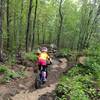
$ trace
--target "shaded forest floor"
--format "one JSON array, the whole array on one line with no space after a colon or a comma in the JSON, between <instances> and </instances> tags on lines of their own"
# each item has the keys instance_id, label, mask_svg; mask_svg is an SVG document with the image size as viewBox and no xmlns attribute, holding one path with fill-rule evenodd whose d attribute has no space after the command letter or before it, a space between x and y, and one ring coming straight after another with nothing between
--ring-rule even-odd
<instances>
[{"instance_id":1,"label":"shaded forest floor","mask_svg":"<svg viewBox=\"0 0 100 100\"><path fill-rule=\"evenodd\" d=\"M10 100L8 99L15 100L25 100L23 99L28 100L50 100L54 99L51 97L53 97L51 93L52 93L53 90L55 90L55 88L61 74L66 70L68 69L66 69L67 63L66 64L67 60L63 59L62 58L62 62L57 61L59 60L55 60L53 61L53 65L51 65L51 68L49 74L47 83L40 89L36 90L35 91L34 85L35 73L33 73L33 69L34 68L30 67L26 69L28 70L24 71L28 74L27 75L25 78L17 79L12 80L10 83L8 83L0 85L0 100ZM48 99L45 98L49 97L48 98Z\"/></svg>"}]
</instances>

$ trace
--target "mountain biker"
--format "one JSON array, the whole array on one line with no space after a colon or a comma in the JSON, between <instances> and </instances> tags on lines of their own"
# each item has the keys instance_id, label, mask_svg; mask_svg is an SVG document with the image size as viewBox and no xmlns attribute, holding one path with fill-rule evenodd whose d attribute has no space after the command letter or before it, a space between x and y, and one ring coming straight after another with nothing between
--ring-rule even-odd
<instances>
[{"instance_id":1,"label":"mountain biker","mask_svg":"<svg viewBox=\"0 0 100 100\"><path fill-rule=\"evenodd\" d=\"M38 62L39 70L41 71L41 66L43 69L42 70L45 71L46 71L46 78L43 80L46 81L48 74L47 76L48 72L47 74L47 68L48 66L47 61L49 60L51 64L51 60L47 52L48 52L48 49L46 47L42 47L41 52L38 56Z\"/></svg>"}]
</instances>

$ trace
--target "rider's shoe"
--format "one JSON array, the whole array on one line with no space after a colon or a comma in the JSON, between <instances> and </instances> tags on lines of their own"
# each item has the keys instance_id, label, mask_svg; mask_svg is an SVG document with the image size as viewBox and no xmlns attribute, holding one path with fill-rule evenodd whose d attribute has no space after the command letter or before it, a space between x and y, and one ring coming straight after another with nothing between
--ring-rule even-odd
<instances>
[{"instance_id":1,"label":"rider's shoe","mask_svg":"<svg viewBox=\"0 0 100 100\"><path fill-rule=\"evenodd\" d=\"M47 80L45 77L43 81L46 82Z\"/></svg>"}]
</instances>

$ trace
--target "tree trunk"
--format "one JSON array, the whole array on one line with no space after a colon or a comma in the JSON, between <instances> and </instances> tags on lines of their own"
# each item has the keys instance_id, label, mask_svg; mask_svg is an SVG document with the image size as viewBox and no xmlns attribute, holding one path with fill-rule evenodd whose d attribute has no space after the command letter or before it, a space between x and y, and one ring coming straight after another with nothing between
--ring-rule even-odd
<instances>
[{"instance_id":1,"label":"tree trunk","mask_svg":"<svg viewBox=\"0 0 100 100\"><path fill-rule=\"evenodd\" d=\"M26 44L25 42L26 48L26 52L28 52L28 45L29 33L30 21L31 14L32 8L32 1L34 0L30 0L29 8L28 13L27 23L26 34Z\"/></svg>"},{"instance_id":2,"label":"tree trunk","mask_svg":"<svg viewBox=\"0 0 100 100\"><path fill-rule=\"evenodd\" d=\"M2 25L2 18L3 14L2 16L3 13L2 12L3 0L0 0L0 61L2 61L2 56L3 44L3 38Z\"/></svg>"},{"instance_id":3,"label":"tree trunk","mask_svg":"<svg viewBox=\"0 0 100 100\"><path fill-rule=\"evenodd\" d=\"M49 38L48 36L49 40L49 44L53 43L52 42L52 33L49 33Z\"/></svg>"},{"instance_id":4,"label":"tree trunk","mask_svg":"<svg viewBox=\"0 0 100 100\"><path fill-rule=\"evenodd\" d=\"M89 41L91 38L93 34L94 33L95 33L97 21L99 20L97 20L99 15L100 15L100 6L99 4L97 12L95 16L94 21L93 18L94 14L93 16L94 13L93 12L95 8L95 6L90 10L88 19L86 20L84 20L84 17L87 15L83 15L83 18L82 23L82 27L86 27L85 28L81 28L80 31L80 36L82 37L79 38L78 49L79 51L89 47ZM85 21L85 24L83 24L84 23Z\"/></svg>"},{"instance_id":5,"label":"tree trunk","mask_svg":"<svg viewBox=\"0 0 100 100\"><path fill-rule=\"evenodd\" d=\"M59 11L60 18L59 23L60 23L59 28L58 34L57 37L57 46L59 49L60 45L60 40L62 29L63 20L62 9L62 1L64 0L60 0Z\"/></svg>"},{"instance_id":6,"label":"tree trunk","mask_svg":"<svg viewBox=\"0 0 100 100\"><path fill-rule=\"evenodd\" d=\"M98 9L96 14L94 18L94 12L93 14L95 7L95 3L97 2L94 2L94 6L93 4L88 15L88 17L86 20L87 12L87 8L86 10L85 8L87 7L87 5L86 3L84 7L85 7L83 10L82 13L84 10L85 9L85 12L82 16L81 25L82 27L80 29L79 39L78 43L77 50L81 51L82 50L89 47L89 40L90 40L93 33L95 33L97 21L98 17L100 13L100 6L98 6Z\"/></svg>"},{"instance_id":7,"label":"tree trunk","mask_svg":"<svg viewBox=\"0 0 100 100\"><path fill-rule=\"evenodd\" d=\"M35 27L36 23L37 11L38 4L38 0L36 0L35 10L33 23L33 32L32 41L31 52L33 50L35 37Z\"/></svg>"},{"instance_id":8,"label":"tree trunk","mask_svg":"<svg viewBox=\"0 0 100 100\"><path fill-rule=\"evenodd\" d=\"M39 46L40 42L40 36L39 31L40 33L39 27L39 23L37 19L37 42Z\"/></svg>"},{"instance_id":9,"label":"tree trunk","mask_svg":"<svg viewBox=\"0 0 100 100\"><path fill-rule=\"evenodd\" d=\"M42 44L46 43L45 42L45 37L44 26L42 22L42 31L43 37Z\"/></svg>"},{"instance_id":10,"label":"tree trunk","mask_svg":"<svg viewBox=\"0 0 100 100\"><path fill-rule=\"evenodd\" d=\"M18 48L22 47L21 46L21 44L22 40L21 42L22 36L22 18L23 6L24 0L22 0L21 5L21 9L19 15L20 13L19 18L19 30L18 34L19 32L18 37L20 33L20 36L18 40L19 41L20 41L18 44Z\"/></svg>"},{"instance_id":11,"label":"tree trunk","mask_svg":"<svg viewBox=\"0 0 100 100\"><path fill-rule=\"evenodd\" d=\"M91 31L89 32L85 42L84 41L84 45L86 48L89 44L89 41L91 38L93 34L94 32L95 34L96 29L96 25L98 21L98 17L100 14L100 6L99 4L98 9L96 15L92 24Z\"/></svg>"},{"instance_id":12,"label":"tree trunk","mask_svg":"<svg viewBox=\"0 0 100 100\"><path fill-rule=\"evenodd\" d=\"M7 0L7 18L6 16L7 20L7 47L8 51L10 47L10 28L9 24L10 26L9 14L9 0Z\"/></svg>"},{"instance_id":13,"label":"tree trunk","mask_svg":"<svg viewBox=\"0 0 100 100\"><path fill-rule=\"evenodd\" d=\"M18 45L16 43L17 41L17 40L16 36L17 38L16 31L16 13L14 8L14 13L13 18L14 16L13 23L13 31L11 43L12 45L11 51L12 49L16 49L13 47ZM15 2L16 2L16 1L15 0Z\"/></svg>"}]
</instances>

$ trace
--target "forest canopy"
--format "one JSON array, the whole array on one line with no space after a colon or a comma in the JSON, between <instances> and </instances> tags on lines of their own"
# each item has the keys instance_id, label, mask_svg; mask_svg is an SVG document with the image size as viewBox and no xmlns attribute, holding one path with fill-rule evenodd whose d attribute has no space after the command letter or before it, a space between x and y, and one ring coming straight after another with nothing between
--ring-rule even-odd
<instances>
[{"instance_id":1,"label":"forest canopy","mask_svg":"<svg viewBox=\"0 0 100 100\"><path fill-rule=\"evenodd\" d=\"M26 51L34 50L33 49L36 45L45 44L51 44L51 43L55 44L59 47L67 48L77 50L82 50L89 47L91 43L94 44L98 42L96 41L100 41L100 34L99 36L100 30L100 1L98 0L0 0L0 51L7 51L12 52L12 51L16 52L16 50L23 49Z\"/></svg>"}]
</instances>

